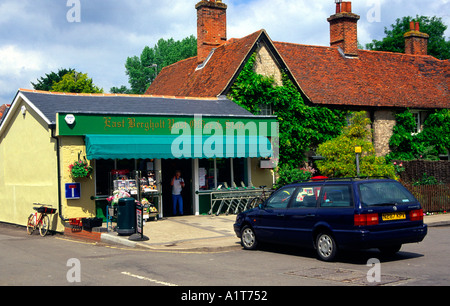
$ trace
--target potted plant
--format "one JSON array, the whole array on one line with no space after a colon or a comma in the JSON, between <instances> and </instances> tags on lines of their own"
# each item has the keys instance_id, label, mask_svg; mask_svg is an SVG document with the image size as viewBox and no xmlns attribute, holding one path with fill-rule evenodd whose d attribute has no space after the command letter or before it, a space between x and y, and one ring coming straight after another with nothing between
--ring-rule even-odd
<instances>
[{"instance_id":1,"label":"potted plant","mask_svg":"<svg viewBox=\"0 0 450 306\"><path fill-rule=\"evenodd\" d=\"M82 160L80 160L76 161L70 165L69 166L69 170L71 174L74 179L79 178L84 178L89 177L93 170L93 169L88 163L86 159Z\"/></svg>"}]
</instances>

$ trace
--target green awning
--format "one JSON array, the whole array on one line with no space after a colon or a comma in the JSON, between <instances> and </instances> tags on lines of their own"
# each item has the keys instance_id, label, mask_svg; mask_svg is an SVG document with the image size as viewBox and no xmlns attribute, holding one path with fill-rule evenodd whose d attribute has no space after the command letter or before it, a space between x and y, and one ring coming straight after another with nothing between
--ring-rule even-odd
<instances>
[{"instance_id":1,"label":"green awning","mask_svg":"<svg viewBox=\"0 0 450 306\"><path fill-rule=\"evenodd\" d=\"M180 135L86 135L85 139L87 155L87 159L140 159L155 158L159 159L188 158L231 158L254 157L272 157L273 153L272 146L268 138L264 136L204 136L192 135L188 136Z\"/></svg>"}]
</instances>

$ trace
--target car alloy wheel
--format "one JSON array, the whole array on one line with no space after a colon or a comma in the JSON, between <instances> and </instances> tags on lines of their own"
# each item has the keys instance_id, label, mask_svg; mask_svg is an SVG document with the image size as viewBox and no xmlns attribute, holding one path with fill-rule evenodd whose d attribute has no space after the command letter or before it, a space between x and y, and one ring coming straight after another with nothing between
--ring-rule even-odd
<instances>
[{"instance_id":1,"label":"car alloy wheel","mask_svg":"<svg viewBox=\"0 0 450 306\"><path fill-rule=\"evenodd\" d=\"M244 249L251 250L255 249L257 245L257 243L256 236L253 230L250 226L246 226L242 229L241 234L241 243L244 248Z\"/></svg>"},{"instance_id":2,"label":"car alloy wheel","mask_svg":"<svg viewBox=\"0 0 450 306\"><path fill-rule=\"evenodd\" d=\"M331 261L335 258L337 251L336 243L331 235L327 233L322 233L317 236L317 237L316 243L317 253L320 258L325 261Z\"/></svg>"}]
</instances>

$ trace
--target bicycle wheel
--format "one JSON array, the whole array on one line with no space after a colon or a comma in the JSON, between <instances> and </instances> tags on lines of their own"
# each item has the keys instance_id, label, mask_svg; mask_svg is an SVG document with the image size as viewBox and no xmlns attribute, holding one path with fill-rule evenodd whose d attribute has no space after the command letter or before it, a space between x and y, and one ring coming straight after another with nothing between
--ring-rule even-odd
<instances>
[{"instance_id":1,"label":"bicycle wheel","mask_svg":"<svg viewBox=\"0 0 450 306\"><path fill-rule=\"evenodd\" d=\"M39 231L41 236L43 237L48 233L49 227L50 222L49 219L48 215L43 215L42 218L41 222L39 226Z\"/></svg>"},{"instance_id":2,"label":"bicycle wheel","mask_svg":"<svg viewBox=\"0 0 450 306\"><path fill-rule=\"evenodd\" d=\"M249 204L249 207L252 208L258 207L258 205L263 203L263 199L262 201L261 197L256 197L252 199Z\"/></svg>"},{"instance_id":3,"label":"bicycle wheel","mask_svg":"<svg viewBox=\"0 0 450 306\"><path fill-rule=\"evenodd\" d=\"M30 215L27 220L27 232L30 236L32 234L35 228L34 223L34 214L30 214Z\"/></svg>"}]
</instances>

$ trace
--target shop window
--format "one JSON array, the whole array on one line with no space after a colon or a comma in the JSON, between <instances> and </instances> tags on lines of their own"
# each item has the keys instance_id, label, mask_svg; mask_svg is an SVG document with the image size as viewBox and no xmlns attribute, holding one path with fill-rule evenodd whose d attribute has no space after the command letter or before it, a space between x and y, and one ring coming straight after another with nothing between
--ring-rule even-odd
<instances>
[{"instance_id":1,"label":"shop window","mask_svg":"<svg viewBox=\"0 0 450 306\"><path fill-rule=\"evenodd\" d=\"M217 175L217 179L218 185L222 185L224 188L227 184L227 186L230 187L231 181L230 160L228 159L217 159L216 162L217 167L216 171Z\"/></svg>"},{"instance_id":2,"label":"shop window","mask_svg":"<svg viewBox=\"0 0 450 306\"><path fill-rule=\"evenodd\" d=\"M202 190L210 190L216 188L215 184L214 171L214 160L212 159L200 159L199 162L199 189Z\"/></svg>"},{"instance_id":3,"label":"shop window","mask_svg":"<svg viewBox=\"0 0 450 306\"><path fill-rule=\"evenodd\" d=\"M110 195L111 190L110 173L113 168L114 170L114 160L96 160L95 162L96 168L95 172L96 182L96 194L99 195Z\"/></svg>"},{"instance_id":4,"label":"shop window","mask_svg":"<svg viewBox=\"0 0 450 306\"><path fill-rule=\"evenodd\" d=\"M247 178L246 171L247 167L246 166L246 159L244 158L236 158L234 159L233 160L233 180L237 187L241 187L241 182L245 183L247 181L246 176Z\"/></svg>"}]
</instances>

